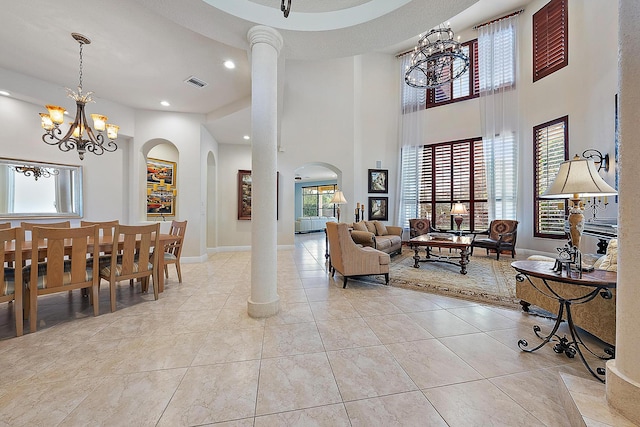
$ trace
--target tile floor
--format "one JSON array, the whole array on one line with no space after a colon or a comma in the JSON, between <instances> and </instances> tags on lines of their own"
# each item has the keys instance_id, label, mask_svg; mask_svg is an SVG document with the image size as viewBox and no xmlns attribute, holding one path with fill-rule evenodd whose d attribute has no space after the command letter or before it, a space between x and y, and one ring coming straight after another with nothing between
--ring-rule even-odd
<instances>
[{"instance_id":1,"label":"tile floor","mask_svg":"<svg viewBox=\"0 0 640 427\"><path fill-rule=\"evenodd\" d=\"M250 319L245 308L250 286L250 252L219 253L210 257L207 263L183 265L184 284L178 284L174 269L158 301L123 282L118 289L118 311L109 313L108 285L101 288L100 316L94 318L88 302L78 291L40 299L38 332L13 338L13 312L7 303L0 306L0 426L87 426L195 426L208 425L243 426L566 426L568 421L558 395L559 371L591 379L579 360L555 354L549 345L531 355L518 350L517 340L524 337L535 343L532 325L550 326L550 321L511 309L358 281L350 281L347 289L342 289L341 277L328 278L324 262L324 235L297 235L295 249L278 251L278 291L281 298L281 312L269 319ZM589 358L597 366L604 366L598 359Z\"/></svg>"}]
</instances>

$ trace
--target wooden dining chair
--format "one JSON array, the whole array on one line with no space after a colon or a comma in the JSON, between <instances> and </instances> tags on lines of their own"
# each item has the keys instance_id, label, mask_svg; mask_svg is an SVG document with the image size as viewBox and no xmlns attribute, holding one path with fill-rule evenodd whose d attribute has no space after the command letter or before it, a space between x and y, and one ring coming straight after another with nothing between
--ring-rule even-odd
<instances>
[{"instance_id":1,"label":"wooden dining chair","mask_svg":"<svg viewBox=\"0 0 640 427\"><path fill-rule=\"evenodd\" d=\"M11 224L10 222L6 222L4 223L0 223L0 230L7 229L11 228Z\"/></svg>"},{"instance_id":2,"label":"wooden dining chair","mask_svg":"<svg viewBox=\"0 0 640 427\"><path fill-rule=\"evenodd\" d=\"M119 220L105 221L87 221L83 220L79 223L81 227L94 225L98 228L100 236L109 236L113 237L115 226L119 224Z\"/></svg>"},{"instance_id":3,"label":"wooden dining chair","mask_svg":"<svg viewBox=\"0 0 640 427\"><path fill-rule=\"evenodd\" d=\"M164 268L165 276L168 280L168 264L175 264L179 281L180 284L182 281L180 263L180 259L184 237L187 225L187 220L183 221L176 221L172 221L169 234L176 236L179 236L179 239L169 244L164 246Z\"/></svg>"},{"instance_id":4,"label":"wooden dining chair","mask_svg":"<svg viewBox=\"0 0 640 427\"><path fill-rule=\"evenodd\" d=\"M60 228L70 228L70 221L55 222L47 223L38 223L28 222L22 221L20 226L25 234L25 238L28 237L27 233L31 234L34 227ZM34 239L31 237L32 241Z\"/></svg>"},{"instance_id":5,"label":"wooden dining chair","mask_svg":"<svg viewBox=\"0 0 640 427\"><path fill-rule=\"evenodd\" d=\"M115 250L115 243L109 263L101 266L99 277L109 281L111 310L113 313L116 308L116 284L121 281L141 278L142 291L147 292L150 279L153 284L154 298L158 300L157 271L157 261L159 245L159 223L137 226L116 225L113 241L118 243L118 250Z\"/></svg>"},{"instance_id":6,"label":"wooden dining chair","mask_svg":"<svg viewBox=\"0 0 640 427\"><path fill-rule=\"evenodd\" d=\"M32 233L33 242L43 241L46 249L39 248L37 244L33 245L31 258L33 263L23 268L23 276L25 280L25 311L29 312L30 331L35 332L37 325L37 296L86 288L91 288L91 300L95 317L99 314L98 285L98 255L99 247L92 243L98 241L98 230L96 226L81 227L68 229L62 228L53 228L34 226ZM44 251L45 262L33 262Z\"/></svg>"},{"instance_id":7,"label":"wooden dining chair","mask_svg":"<svg viewBox=\"0 0 640 427\"><path fill-rule=\"evenodd\" d=\"M0 268L0 302L14 302L14 311L16 331L16 336L21 336L23 333L23 304L22 267L14 268L22 265L22 249L23 233L20 228L6 228L0 230L0 259L3 260L3 268ZM15 256L5 267L6 253L6 245L13 244L15 249Z\"/></svg>"}]
</instances>

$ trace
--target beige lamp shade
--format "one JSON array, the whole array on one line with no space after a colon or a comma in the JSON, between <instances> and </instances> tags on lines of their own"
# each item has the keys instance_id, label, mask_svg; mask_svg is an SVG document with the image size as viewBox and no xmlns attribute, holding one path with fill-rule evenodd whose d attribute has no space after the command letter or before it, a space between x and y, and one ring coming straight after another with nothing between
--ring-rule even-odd
<instances>
[{"instance_id":1,"label":"beige lamp shade","mask_svg":"<svg viewBox=\"0 0 640 427\"><path fill-rule=\"evenodd\" d=\"M610 196L617 195L617 191L603 180L599 174L593 160L587 159L582 159L576 156L573 160L563 162L560 166L558 173L554 181L548 189L539 197L544 198L574 198L581 197Z\"/></svg>"},{"instance_id":2,"label":"beige lamp shade","mask_svg":"<svg viewBox=\"0 0 640 427\"><path fill-rule=\"evenodd\" d=\"M468 212L465 205L459 202L454 204L451 210L451 215L458 215L467 214Z\"/></svg>"},{"instance_id":3,"label":"beige lamp shade","mask_svg":"<svg viewBox=\"0 0 640 427\"><path fill-rule=\"evenodd\" d=\"M336 190L333 196L333 197L329 203L336 204L344 204L348 203L344 196L343 192L339 190Z\"/></svg>"}]
</instances>

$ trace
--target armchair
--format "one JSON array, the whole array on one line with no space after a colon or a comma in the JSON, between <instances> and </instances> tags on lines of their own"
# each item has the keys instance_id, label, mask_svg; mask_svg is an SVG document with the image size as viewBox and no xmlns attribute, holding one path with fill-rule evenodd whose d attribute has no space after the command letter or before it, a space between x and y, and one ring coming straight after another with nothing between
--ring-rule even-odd
<instances>
[{"instance_id":1,"label":"armchair","mask_svg":"<svg viewBox=\"0 0 640 427\"><path fill-rule=\"evenodd\" d=\"M346 288L348 278L360 276L383 274L385 277L385 285L389 283L389 270L390 256L386 253L370 247L360 247L353 240L350 234L346 223L327 222L326 227L329 244L332 277L337 270L344 278L343 288Z\"/></svg>"},{"instance_id":2,"label":"armchair","mask_svg":"<svg viewBox=\"0 0 640 427\"><path fill-rule=\"evenodd\" d=\"M410 230L410 238L416 237L420 235L438 231L432 227L429 219L423 218L409 220Z\"/></svg>"},{"instance_id":3,"label":"armchair","mask_svg":"<svg viewBox=\"0 0 640 427\"><path fill-rule=\"evenodd\" d=\"M470 249L471 256L475 247L485 248L488 256L490 250L495 250L497 255L498 261L501 252L506 250L511 251L512 259L515 255L515 248L517 237L517 227L519 222L515 220L493 220L490 224L489 229L485 231L473 233L473 238ZM478 235L487 235L487 238L477 238Z\"/></svg>"}]
</instances>

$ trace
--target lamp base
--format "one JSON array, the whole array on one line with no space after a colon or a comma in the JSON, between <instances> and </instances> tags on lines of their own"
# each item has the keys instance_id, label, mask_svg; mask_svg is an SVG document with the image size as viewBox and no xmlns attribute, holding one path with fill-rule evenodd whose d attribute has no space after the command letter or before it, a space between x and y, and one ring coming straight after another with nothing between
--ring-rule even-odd
<instances>
[{"instance_id":1,"label":"lamp base","mask_svg":"<svg viewBox=\"0 0 640 427\"><path fill-rule=\"evenodd\" d=\"M581 236L584 229L584 217L582 209L578 206L573 206L570 210L568 218L569 228L569 232L572 246L579 248L580 246Z\"/></svg>"},{"instance_id":2,"label":"lamp base","mask_svg":"<svg viewBox=\"0 0 640 427\"><path fill-rule=\"evenodd\" d=\"M457 227L457 231L460 232L461 232L461 225L463 221L463 217L461 216L455 216L454 219L454 221Z\"/></svg>"}]
</instances>

